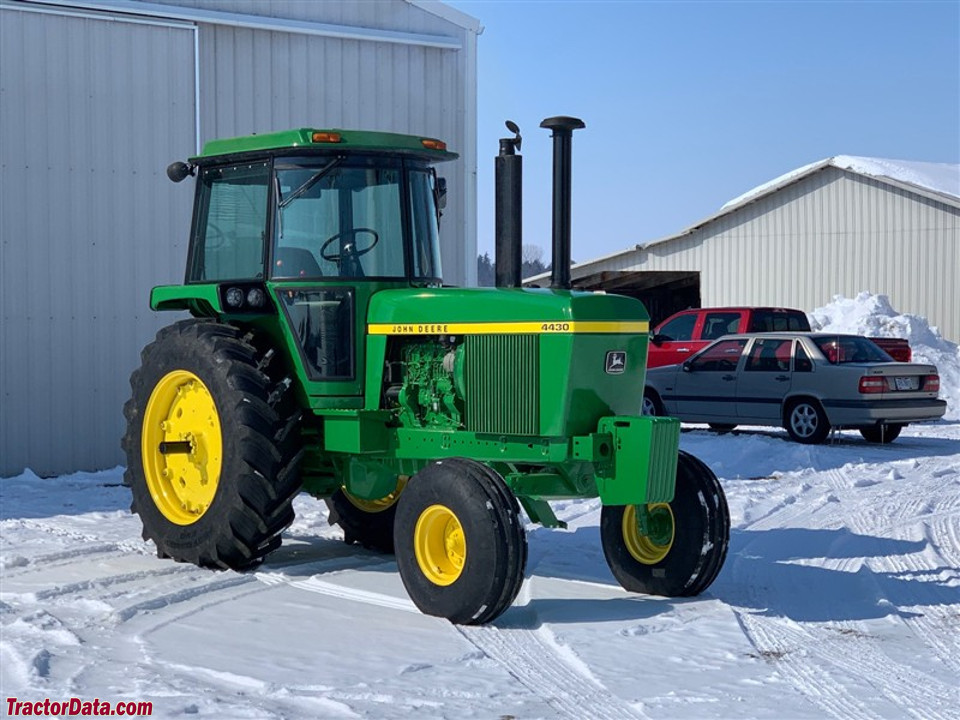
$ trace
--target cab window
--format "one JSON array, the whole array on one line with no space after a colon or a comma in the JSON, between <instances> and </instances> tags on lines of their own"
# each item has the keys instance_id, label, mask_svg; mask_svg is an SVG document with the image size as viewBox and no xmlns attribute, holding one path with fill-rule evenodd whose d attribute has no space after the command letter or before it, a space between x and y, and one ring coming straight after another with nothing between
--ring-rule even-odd
<instances>
[{"instance_id":1,"label":"cab window","mask_svg":"<svg viewBox=\"0 0 960 720\"><path fill-rule=\"evenodd\" d=\"M201 169L198 187L197 214L195 218L189 281L212 281L262 278L264 274L264 241L267 219L267 204L269 180L269 164L264 162Z\"/></svg>"}]
</instances>

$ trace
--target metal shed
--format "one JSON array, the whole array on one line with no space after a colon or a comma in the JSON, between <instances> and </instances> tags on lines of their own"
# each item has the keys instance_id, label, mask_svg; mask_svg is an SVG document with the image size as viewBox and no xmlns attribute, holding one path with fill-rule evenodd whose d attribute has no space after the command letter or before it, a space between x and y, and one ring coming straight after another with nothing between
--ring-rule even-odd
<instances>
[{"instance_id":1,"label":"metal shed","mask_svg":"<svg viewBox=\"0 0 960 720\"><path fill-rule=\"evenodd\" d=\"M574 287L608 290L637 297L645 302L654 322L687 307L770 305L810 310L828 303L836 294L854 298L861 290L887 295L897 310L925 316L949 341L960 342L960 165L837 156L792 171L728 203L716 214L689 227L680 233L577 265L572 270Z\"/></svg>"},{"instance_id":2,"label":"metal shed","mask_svg":"<svg viewBox=\"0 0 960 720\"><path fill-rule=\"evenodd\" d=\"M41 475L111 467L121 462L122 406L130 390L127 380L142 347L171 316L151 313L146 302L151 285L182 282L192 198L191 189L168 182L165 165L192 154L208 139L298 127L344 127L419 134L444 139L461 159L439 169L451 187L440 234L445 281L461 285L476 281L476 44L479 22L441 3L399 0L366 3L252 0L241 4L227 0L165 0L162 4L127 0L0 0L0 365L0 477L30 469Z\"/></svg>"}]
</instances>

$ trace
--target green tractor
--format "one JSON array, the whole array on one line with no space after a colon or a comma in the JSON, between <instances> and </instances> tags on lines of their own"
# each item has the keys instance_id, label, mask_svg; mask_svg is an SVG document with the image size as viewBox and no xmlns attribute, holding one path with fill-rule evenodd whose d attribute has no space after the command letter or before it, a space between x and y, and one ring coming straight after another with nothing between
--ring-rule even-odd
<instances>
[{"instance_id":1,"label":"green tractor","mask_svg":"<svg viewBox=\"0 0 960 720\"><path fill-rule=\"evenodd\" d=\"M677 419L641 416L649 320L642 303L628 297L570 290L570 164L572 131L585 125L575 118L556 117L541 123L554 134L553 275L550 288L520 288L520 135L501 140L497 168L497 287L483 290L442 286L438 230L446 190L433 165L458 157L436 139L377 132L303 129L208 142L201 155L168 167L170 179L197 178L185 284L152 289L151 309L186 311L192 316L160 330L131 378L132 398L124 405L126 474L145 539L154 541L159 556L213 568L249 569L275 549L294 517L292 500L301 490L327 502L330 523L341 526L346 542L394 554L404 586L419 610L465 625L491 622L514 602L523 580L528 549L521 511L534 523L562 528L549 500L599 497L602 504L600 534L605 557L617 581L629 591L669 596L696 596L715 580L728 550L729 516L722 488L709 467L678 449L680 428Z\"/></svg>"}]
</instances>

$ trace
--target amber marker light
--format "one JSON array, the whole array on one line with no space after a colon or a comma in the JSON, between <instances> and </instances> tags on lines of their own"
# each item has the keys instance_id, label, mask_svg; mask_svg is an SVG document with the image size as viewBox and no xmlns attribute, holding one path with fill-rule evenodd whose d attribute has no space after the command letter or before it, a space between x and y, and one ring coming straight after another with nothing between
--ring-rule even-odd
<instances>
[{"instance_id":1,"label":"amber marker light","mask_svg":"<svg viewBox=\"0 0 960 720\"><path fill-rule=\"evenodd\" d=\"M447 147L446 143L442 141L434 139L421 139L421 142L424 147L428 149L445 151Z\"/></svg>"},{"instance_id":2,"label":"amber marker light","mask_svg":"<svg viewBox=\"0 0 960 720\"><path fill-rule=\"evenodd\" d=\"M312 141L316 143L340 143L342 139L340 133L332 132L314 132L312 135Z\"/></svg>"}]
</instances>

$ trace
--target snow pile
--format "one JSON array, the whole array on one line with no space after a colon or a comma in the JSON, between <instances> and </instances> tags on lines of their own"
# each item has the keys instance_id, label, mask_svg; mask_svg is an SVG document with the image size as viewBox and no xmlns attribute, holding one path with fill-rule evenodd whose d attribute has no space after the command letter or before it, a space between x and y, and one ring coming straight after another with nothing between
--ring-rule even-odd
<instances>
[{"instance_id":1,"label":"snow pile","mask_svg":"<svg viewBox=\"0 0 960 720\"><path fill-rule=\"evenodd\" d=\"M840 155L830 159L831 164L839 168L847 169L860 174L878 177L886 177L954 197L960 197L960 165L949 163L920 162Z\"/></svg>"},{"instance_id":2,"label":"snow pile","mask_svg":"<svg viewBox=\"0 0 960 720\"><path fill-rule=\"evenodd\" d=\"M887 296L862 292L852 299L837 294L830 304L815 310L809 314L812 329L863 335L871 337L890 337L907 339L911 345L914 361L936 365L941 381L940 397L947 402L946 420L960 420L960 346L944 339L936 327L931 327L925 318L911 314L900 314L891 305Z\"/></svg>"}]
</instances>

